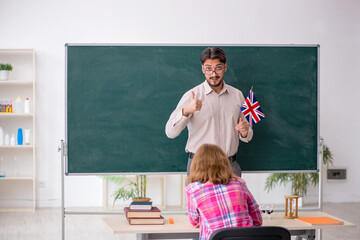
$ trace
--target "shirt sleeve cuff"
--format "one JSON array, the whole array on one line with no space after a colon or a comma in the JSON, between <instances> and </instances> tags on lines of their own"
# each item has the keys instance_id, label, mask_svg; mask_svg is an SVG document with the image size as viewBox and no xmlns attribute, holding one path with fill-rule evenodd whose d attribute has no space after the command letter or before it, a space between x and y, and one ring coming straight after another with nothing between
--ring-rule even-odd
<instances>
[{"instance_id":1,"label":"shirt sleeve cuff","mask_svg":"<svg viewBox=\"0 0 360 240\"><path fill-rule=\"evenodd\" d=\"M239 131L239 136L240 140L247 143L252 139L253 135L253 131L251 127L249 127L248 133L246 137L242 137Z\"/></svg>"},{"instance_id":2,"label":"shirt sleeve cuff","mask_svg":"<svg viewBox=\"0 0 360 240\"><path fill-rule=\"evenodd\" d=\"M171 123L173 127L177 124L183 119L186 121L191 115L190 113L188 117L187 115L187 117L182 114L182 108L176 115L174 119L173 119Z\"/></svg>"}]
</instances>

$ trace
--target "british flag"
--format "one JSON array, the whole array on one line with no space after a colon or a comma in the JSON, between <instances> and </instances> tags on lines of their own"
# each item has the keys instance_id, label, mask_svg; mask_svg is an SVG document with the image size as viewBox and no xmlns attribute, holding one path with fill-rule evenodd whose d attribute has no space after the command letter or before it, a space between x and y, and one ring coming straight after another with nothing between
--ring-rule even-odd
<instances>
[{"instance_id":1,"label":"british flag","mask_svg":"<svg viewBox=\"0 0 360 240\"><path fill-rule=\"evenodd\" d=\"M252 126L258 122L263 118L265 117L264 113L263 113L257 100L252 90L253 89L251 89L248 96L245 101L241 107L241 110L248 122L249 122L250 126Z\"/></svg>"}]
</instances>

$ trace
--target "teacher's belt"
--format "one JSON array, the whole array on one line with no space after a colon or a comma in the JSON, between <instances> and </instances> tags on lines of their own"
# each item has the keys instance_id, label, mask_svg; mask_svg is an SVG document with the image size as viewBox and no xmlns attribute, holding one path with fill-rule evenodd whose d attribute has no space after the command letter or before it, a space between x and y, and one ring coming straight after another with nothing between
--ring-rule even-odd
<instances>
[{"instance_id":1,"label":"teacher's belt","mask_svg":"<svg viewBox=\"0 0 360 240\"><path fill-rule=\"evenodd\" d=\"M236 161L236 154L232 156L227 157L229 158L227 159L229 159L231 163ZM193 158L195 154L191 152L189 152L189 158L192 159L193 159Z\"/></svg>"}]
</instances>

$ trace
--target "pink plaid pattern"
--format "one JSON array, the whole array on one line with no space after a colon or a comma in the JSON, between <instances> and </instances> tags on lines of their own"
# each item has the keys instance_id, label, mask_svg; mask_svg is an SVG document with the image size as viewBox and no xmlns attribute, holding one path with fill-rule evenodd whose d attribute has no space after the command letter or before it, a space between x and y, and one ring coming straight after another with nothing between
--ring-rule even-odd
<instances>
[{"instance_id":1,"label":"pink plaid pattern","mask_svg":"<svg viewBox=\"0 0 360 240\"><path fill-rule=\"evenodd\" d=\"M200 224L200 240L209 239L212 232L218 229L230 227L237 227L262 226L262 219L259 207L254 198L248 189L244 180L238 177L230 180L230 181L227 185L217 184L213 184L210 182L203 183L195 182L188 185L186 189L188 212L190 223L195 226L195 225Z\"/></svg>"}]
</instances>

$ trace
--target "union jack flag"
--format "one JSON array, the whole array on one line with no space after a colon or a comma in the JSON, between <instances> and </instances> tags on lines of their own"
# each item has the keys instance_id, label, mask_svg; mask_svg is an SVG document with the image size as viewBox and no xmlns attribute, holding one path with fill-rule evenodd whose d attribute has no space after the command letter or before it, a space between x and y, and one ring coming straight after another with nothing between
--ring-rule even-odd
<instances>
[{"instance_id":1,"label":"union jack flag","mask_svg":"<svg viewBox=\"0 0 360 240\"><path fill-rule=\"evenodd\" d=\"M248 122L249 122L250 126L252 126L258 122L263 118L265 117L264 113L263 113L257 100L252 90L253 89L251 89L248 96L245 101L241 107L241 110Z\"/></svg>"}]
</instances>

